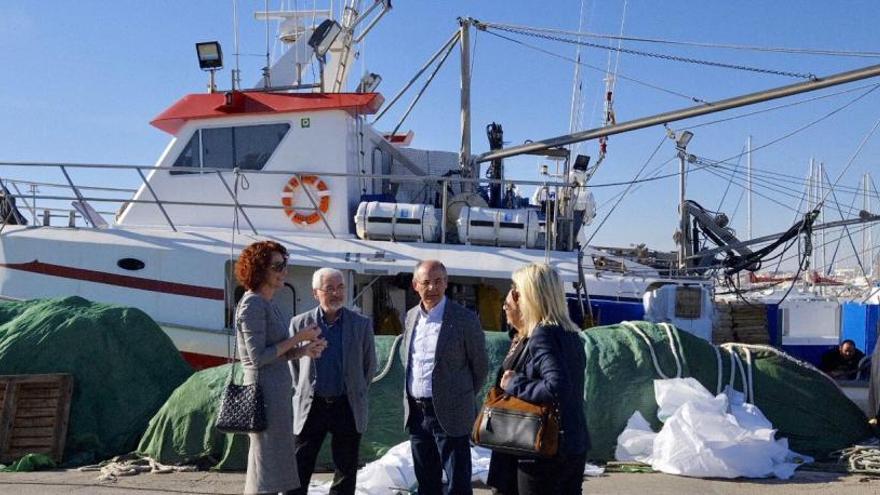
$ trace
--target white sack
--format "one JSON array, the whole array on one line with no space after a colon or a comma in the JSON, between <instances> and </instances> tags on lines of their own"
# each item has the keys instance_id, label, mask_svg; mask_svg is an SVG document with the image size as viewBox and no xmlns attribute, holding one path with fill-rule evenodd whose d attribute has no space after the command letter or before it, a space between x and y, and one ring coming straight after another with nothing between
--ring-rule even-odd
<instances>
[{"instance_id":1,"label":"white sack","mask_svg":"<svg viewBox=\"0 0 880 495\"><path fill-rule=\"evenodd\" d=\"M713 397L699 382L691 378L679 379L655 380L655 397L658 403L658 417L665 417L664 425L654 438L649 455L646 443L651 437L645 430L647 423L638 413L634 414L618 439L617 460L637 460L650 464L652 468L665 473L696 477L736 478L740 477L759 478L773 476L783 479L791 477L799 463L812 462L811 458L790 452L786 439L775 440L775 429L756 406L744 402L744 395L729 388L723 393Z\"/></svg>"}]
</instances>

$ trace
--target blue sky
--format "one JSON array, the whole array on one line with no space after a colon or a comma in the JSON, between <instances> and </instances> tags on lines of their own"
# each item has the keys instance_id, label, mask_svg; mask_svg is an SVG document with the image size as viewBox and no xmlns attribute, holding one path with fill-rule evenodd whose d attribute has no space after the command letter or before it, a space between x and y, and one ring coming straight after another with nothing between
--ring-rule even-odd
<instances>
[{"instance_id":1,"label":"blue sky","mask_svg":"<svg viewBox=\"0 0 880 495\"><path fill-rule=\"evenodd\" d=\"M0 3L0 51L2 111L0 121L0 161L53 161L95 163L154 164L170 137L147 123L182 95L205 90L206 76L196 66L193 43L217 39L223 44L227 68L218 75L222 86L228 86L233 51L231 1L222 0L16 1ZM880 17L880 2L723 1L628 1L624 35L713 43L879 52L876 22ZM473 88L473 150L486 151L485 124L502 122L509 145L568 132L573 65L484 33L476 33ZM457 27L457 16L470 16L486 21L575 30L578 25L580 0L538 2L517 0L448 1L399 0L367 39L355 70L379 72L384 79L380 89L389 99ZM839 175L880 114L880 89L838 113L752 155L755 168L766 174L805 177L810 157L825 163L833 180ZM631 55L620 56L619 73L657 86L709 101L799 81L788 77L669 62ZM739 155L749 134L757 148L841 107L865 89L695 130L689 151L711 160ZM677 179L673 177L643 185L618 207L593 242L612 246L643 242L659 249L673 249L672 233L676 225ZM458 150L458 61L452 56L403 128L415 130L415 148ZM830 57L682 47L625 42L627 48L779 70L823 75L879 63L879 58ZM608 157L593 180L597 184L631 180L663 138L663 128L652 128L611 138ZM614 105L618 122L694 104L689 99L618 80ZM264 7L263 0L238 0L241 22L243 83L256 82L265 49L265 27L251 15ZM798 199L775 191L757 189L775 201L754 197L754 236L786 229L793 222ZM619 33L623 0L586 1L588 32ZM880 184L880 135L870 138L841 181L854 187L866 171ZM689 175L689 196L711 209L717 208L728 182L704 171ZM604 74L584 68L584 128L599 125ZM879 79L672 125L676 129L786 103L876 83ZM507 170L516 177L533 178L542 160L531 157L508 161ZM566 57L574 57L574 46L512 36ZM675 155L672 142L665 142L645 170L654 170ZM584 62L605 68L609 55L605 50L584 49ZM732 186L721 208L730 216L735 208L741 189ZM745 198L733 219L733 227L745 236ZM596 188L597 203L603 204L622 188ZM393 127L404 104L384 118L379 127ZM105 179L112 184L135 186L135 177ZM0 176L23 178L25 171L4 169ZM586 143L580 152L596 155L596 143ZM665 174L676 171L672 161L661 168ZM839 199L848 204L853 195L841 192ZM313 2L286 2L307 8ZM803 187L792 180L793 195Z\"/></svg>"}]
</instances>

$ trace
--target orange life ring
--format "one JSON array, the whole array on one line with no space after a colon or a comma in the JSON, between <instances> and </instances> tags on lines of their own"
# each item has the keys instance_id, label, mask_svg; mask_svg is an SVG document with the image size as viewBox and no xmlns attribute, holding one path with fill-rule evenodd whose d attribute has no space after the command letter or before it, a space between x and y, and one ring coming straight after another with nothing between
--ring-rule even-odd
<instances>
[{"instance_id":1,"label":"orange life ring","mask_svg":"<svg viewBox=\"0 0 880 495\"><path fill-rule=\"evenodd\" d=\"M293 223L301 225L310 225L320 221L321 217L318 210L322 213L327 213L330 205L330 192L324 181L315 175L307 175L301 177L302 184L312 187L317 193L318 209L314 210L309 213L302 213L293 208L293 198L297 188L301 185L298 176L292 177L285 185L282 191L281 202L285 213Z\"/></svg>"}]
</instances>

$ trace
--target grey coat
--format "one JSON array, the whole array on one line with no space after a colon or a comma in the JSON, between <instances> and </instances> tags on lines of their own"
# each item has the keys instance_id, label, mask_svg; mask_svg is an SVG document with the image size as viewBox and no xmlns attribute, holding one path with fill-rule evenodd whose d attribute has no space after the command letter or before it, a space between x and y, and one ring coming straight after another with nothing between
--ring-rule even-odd
<instances>
[{"instance_id":1,"label":"grey coat","mask_svg":"<svg viewBox=\"0 0 880 495\"><path fill-rule=\"evenodd\" d=\"M485 344L485 335L475 314L452 300L447 298L440 331L438 336L432 379L433 406L440 424L449 436L462 436L470 434L476 415L476 396L485 382L488 370L488 361ZM415 306L407 314L403 340L400 350L400 356L408 378L410 372L409 363L413 333L418 318L419 307ZM409 406L405 380L403 401L404 407L404 427L409 425Z\"/></svg>"},{"instance_id":2,"label":"grey coat","mask_svg":"<svg viewBox=\"0 0 880 495\"><path fill-rule=\"evenodd\" d=\"M346 395L352 410L357 431L362 434L366 429L368 418L368 389L377 368L372 320L346 308L342 308L343 369ZM294 414L294 433L299 434L304 426L313 400L316 371L312 357L305 356L291 362L291 367L295 389L293 400ZM319 317L317 308L295 316L290 325L291 335L317 322Z\"/></svg>"},{"instance_id":3,"label":"grey coat","mask_svg":"<svg viewBox=\"0 0 880 495\"><path fill-rule=\"evenodd\" d=\"M271 302L248 290L239 303L236 313L237 342L240 350L245 384L258 382L262 390L267 418L267 429L263 432L249 434L250 443L244 494L285 492L300 486L295 459L295 446L292 428L292 382L286 359L276 357L277 350L275 344L288 338L288 327L279 309Z\"/></svg>"}]
</instances>

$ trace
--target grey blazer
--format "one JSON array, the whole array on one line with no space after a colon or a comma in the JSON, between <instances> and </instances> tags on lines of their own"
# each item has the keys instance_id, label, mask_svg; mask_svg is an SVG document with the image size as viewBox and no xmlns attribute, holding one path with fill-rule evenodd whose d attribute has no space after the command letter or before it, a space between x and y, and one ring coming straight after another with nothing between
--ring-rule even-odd
<instances>
[{"instance_id":1,"label":"grey blazer","mask_svg":"<svg viewBox=\"0 0 880 495\"><path fill-rule=\"evenodd\" d=\"M357 431L362 434L366 429L368 418L368 389L376 370L377 364L372 323L370 319L352 311L347 308L342 308L343 340L344 352L343 369L346 394L353 413ZM305 424L312 403L316 373L312 358L305 356L297 360L291 360L291 367L295 389L293 398L294 418L294 433L299 434ZM312 310L298 315L292 319L290 329L292 335L318 321L318 307Z\"/></svg>"},{"instance_id":2,"label":"grey blazer","mask_svg":"<svg viewBox=\"0 0 880 495\"><path fill-rule=\"evenodd\" d=\"M488 360L486 352L485 337L478 319L475 314L447 297L440 332L438 336L432 380L433 406L440 425L449 436L462 436L470 434L476 415L476 396L485 382L488 370ZM400 355L407 377L410 373L409 364L412 338L419 312L419 307L415 306L407 314L403 340L400 350ZM407 397L407 378L405 378L403 399L404 409L404 427L409 425L409 405Z\"/></svg>"}]
</instances>

